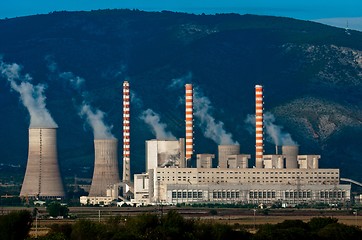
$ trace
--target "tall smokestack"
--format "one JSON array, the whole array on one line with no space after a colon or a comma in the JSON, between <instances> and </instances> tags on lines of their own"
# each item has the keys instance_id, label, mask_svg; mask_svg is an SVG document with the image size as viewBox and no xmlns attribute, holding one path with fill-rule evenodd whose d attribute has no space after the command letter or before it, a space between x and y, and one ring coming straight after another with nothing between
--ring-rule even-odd
<instances>
[{"instance_id":1,"label":"tall smokestack","mask_svg":"<svg viewBox=\"0 0 362 240\"><path fill-rule=\"evenodd\" d=\"M21 197L42 198L52 198L65 197L65 194L57 160L57 153L56 128L29 128L29 141L28 160L24 179L20 194Z\"/></svg>"},{"instance_id":2,"label":"tall smokestack","mask_svg":"<svg viewBox=\"0 0 362 240\"><path fill-rule=\"evenodd\" d=\"M255 167L258 168L262 168L263 166L263 87L260 85L256 85L255 88L255 94L256 110L255 114L256 128L256 155L255 159L256 159L255 163Z\"/></svg>"},{"instance_id":3,"label":"tall smokestack","mask_svg":"<svg viewBox=\"0 0 362 240\"><path fill-rule=\"evenodd\" d=\"M117 139L95 139L94 141L95 155L95 159L94 170L91 187L90 189L89 196L106 196L106 191L107 187L111 186L114 184L119 183L120 179L119 178L118 168L117 147L117 143L118 143Z\"/></svg>"},{"instance_id":4,"label":"tall smokestack","mask_svg":"<svg viewBox=\"0 0 362 240\"><path fill-rule=\"evenodd\" d=\"M186 84L185 87L186 92L185 93L186 113L185 117L186 129L186 152L185 156L186 160L186 164L187 164L187 160L191 159L193 152L193 88L192 84Z\"/></svg>"},{"instance_id":5,"label":"tall smokestack","mask_svg":"<svg viewBox=\"0 0 362 240\"><path fill-rule=\"evenodd\" d=\"M128 182L128 184L131 180L130 173L130 94L129 83L128 81L124 81L123 86L123 182Z\"/></svg>"}]
</instances>

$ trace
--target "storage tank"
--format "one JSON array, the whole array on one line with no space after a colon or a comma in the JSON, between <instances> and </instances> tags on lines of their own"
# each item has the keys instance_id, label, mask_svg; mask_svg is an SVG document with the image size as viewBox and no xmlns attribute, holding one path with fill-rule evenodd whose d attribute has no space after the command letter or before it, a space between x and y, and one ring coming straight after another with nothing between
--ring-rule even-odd
<instances>
[{"instance_id":1,"label":"storage tank","mask_svg":"<svg viewBox=\"0 0 362 240\"><path fill-rule=\"evenodd\" d=\"M227 156L230 155L236 155L240 153L240 145L219 145L218 148L218 166L221 168L227 168Z\"/></svg>"},{"instance_id":2,"label":"storage tank","mask_svg":"<svg viewBox=\"0 0 362 240\"><path fill-rule=\"evenodd\" d=\"M106 191L107 187L120 182L118 166L117 148L118 140L116 139L94 139L95 158L94 171L91 185L90 189L89 196L93 197L96 196L106 196Z\"/></svg>"},{"instance_id":3,"label":"storage tank","mask_svg":"<svg viewBox=\"0 0 362 240\"><path fill-rule=\"evenodd\" d=\"M57 153L56 128L29 128L29 139L28 160L24 179L20 194L21 197L40 198L61 198L65 197L65 194L58 164Z\"/></svg>"},{"instance_id":4,"label":"storage tank","mask_svg":"<svg viewBox=\"0 0 362 240\"><path fill-rule=\"evenodd\" d=\"M286 161L286 165L285 165L287 169L294 168L298 168L298 163L297 159L299 150L299 146L295 145L293 146L282 146L282 153L285 157Z\"/></svg>"}]
</instances>

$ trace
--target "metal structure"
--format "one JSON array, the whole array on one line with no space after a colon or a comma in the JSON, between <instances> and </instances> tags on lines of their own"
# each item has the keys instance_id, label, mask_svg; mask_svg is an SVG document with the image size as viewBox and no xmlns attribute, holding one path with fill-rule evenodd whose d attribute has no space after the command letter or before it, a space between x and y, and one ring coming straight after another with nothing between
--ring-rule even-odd
<instances>
[{"instance_id":1,"label":"metal structure","mask_svg":"<svg viewBox=\"0 0 362 240\"><path fill-rule=\"evenodd\" d=\"M255 88L255 113L256 133L256 146L255 144L256 149L255 162L255 167L258 168L262 168L263 166L263 87L260 85L256 85Z\"/></svg>"},{"instance_id":2,"label":"metal structure","mask_svg":"<svg viewBox=\"0 0 362 240\"><path fill-rule=\"evenodd\" d=\"M297 146L282 146L282 153L284 156L286 160L286 162L285 166L287 169L294 168L298 168L298 163L297 159L298 157L299 147Z\"/></svg>"},{"instance_id":3,"label":"metal structure","mask_svg":"<svg viewBox=\"0 0 362 240\"><path fill-rule=\"evenodd\" d=\"M228 155L236 155L240 153L240 145L219 145L218 148L218 167L223 168L227 168L227 165Z\"/></svg>"},{"instance_id":4,"label":"metal structure","mask_svg":"<svg viewBox=\"0 0 362 240\"><path fill-rule=\"evenodd\" d=\"M97 196L106 196L106 189L111 186L115 184L120 182L119 174L118 169L117 145L118 141L117 139L94 139L95 156L95 160L93 176L89 194L90 197Z\"/></svg>"},{"instance_id":5,"label":"metal structure","mask_svg":"<svg viewBox=\"0 0 362 240\"><path fill-rule=\"evenodd\" d=\"M192 84L186 84L185 87L185 99L186 111L185 115L186 133L186 152L185 156L186 160L186 166L189 159L191 159L193 152L193 88Z\"/></svg>"},{"instance_id":6,"label":"metal structure","mask_svg":"<svg viewBox=\"0 0 362 240\"><path fill-rule=\"evenodd\" d=\"M123 182L125 182L129 183L131 181L130 168L130 92L129 85L128 81L124 81L123 86Z\"/></svg>"},{"instance_id":7,"label":"metal structure","mask_svg":"<svg viewBox=\"0 0 362 240\"><path fill-rule=\"evenodd\" d=\"M20 194L21 197L40 198L61 198L65 197L65 194L59 168L57 156L56 128L29 128L29 139L28 160L24 179Z\"/></svg>"}]
</instances>

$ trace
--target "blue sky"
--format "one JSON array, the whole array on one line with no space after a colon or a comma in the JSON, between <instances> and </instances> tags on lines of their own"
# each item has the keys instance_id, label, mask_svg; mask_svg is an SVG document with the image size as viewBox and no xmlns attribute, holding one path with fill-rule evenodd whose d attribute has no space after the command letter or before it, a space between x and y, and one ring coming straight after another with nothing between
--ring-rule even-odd
<instances>
[{"instance_id":1,"label":"blue sky","mask_svg":"<svg viewBox=\"0 0 362 240\"><path fill-rule=\"evenodd\" d=\"M345 26L348 19L350 28L362 29L362 0L348 0L344 1L338 0L306 0L302 1L298 0L0 0L0 19L39 14L45 14L54 11L58 11L65 10L69 11L124 8L137 9L149 11L158 11L165 10L194 13L198 14L203 13L209 14L218 13L227 13L231 12L243 14L247 13L263 15L284 16L300 19L309 20L323 19L322 22L326 19L328 19L327 23L337 25Z\"/></svg>"}]
</instances>

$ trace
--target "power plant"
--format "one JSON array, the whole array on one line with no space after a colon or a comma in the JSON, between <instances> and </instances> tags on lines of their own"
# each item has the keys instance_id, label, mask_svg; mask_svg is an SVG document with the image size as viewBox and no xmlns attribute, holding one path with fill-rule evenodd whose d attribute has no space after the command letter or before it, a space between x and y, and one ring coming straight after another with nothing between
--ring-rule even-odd
<instances>
[{"instance_id":1,"label":"power plant","mask_svg":"<svg viewBox=\"0 0 362 240\"><path fill-rule=\"evenodd\" d=\"M288 145L280 146L282 150L280 155L277 145L275 154L264 154L264 117L263 86L255 85L255 164L250 162L251 154L241 153L241 146L237 144L218 145L218 159L217 164L212 164L216 154L212 153L197 154L196 168L190 167L194 152L193 105L194 93L192 84L185 84L185 136L177 140L163 139L146 140L146 154L145 158L146 172L135 175L132 183L130 167L130 92L129 83L125 80L123 87L123 169L122 183L119 175L117 147L118 140L114 138L94 139L95 156L93 177L88 196L83 196L80 200L82 204L108 204L116 199L136 205L189 203L202 202L241 203L270 204L277 202L285 204L296 204L308 202L322 202L326 203L349 202L351 194L351 185L340 184L340 176L339 169L319 169L320 155L299 155L299 145ZM65 197L57 159L56 136L56 128L29 128L29 153L26 173L20 195L24 197L45 198L52 198Z\"/></svg>"},{"instance_id":2,"label":"power plant","mask_svg":"<svg viewBox=\"0 0 362 240\"><path fill-rule=\"evenodd\" d=\"M218 145L218 162L217 167L213 168L212 160L216 155L207 153L197 154L197 168L164 166L159 164L150 165L147 161L147 172L142 174L134 174L134 203L144 205L151 204L161 204L194 203L201 202L270 204L277 203L288 205L311 202L336 203L346 203L350 201L351 186L346 184L340 184L340 178L339 169L318 169L320 155L299 155L299 146L282 146L282 154L278 154L278 146L275 154L264 154L264 129L263 86L255 85L255 164L251 169L249 165L250 154L240 154L240 145ZM186 160L190 157L193 139L189 139L193 118L191 109L192 89L191 84L186 84ZM156 155L153 162L158 162Z\"/></svg>"},{"instance_id":3,"label":"power plant","mask_svg":"<svg viewBox=\"0 0 362 240\"><path fill-rule=\"evenodd\" d=\"M58 164L56 128L29 128L29 141L28 158L26 170L20 194L21 197L37 198L41 199L54 198L64 198L65 194Z\"/></svg>"}]
</instances>

